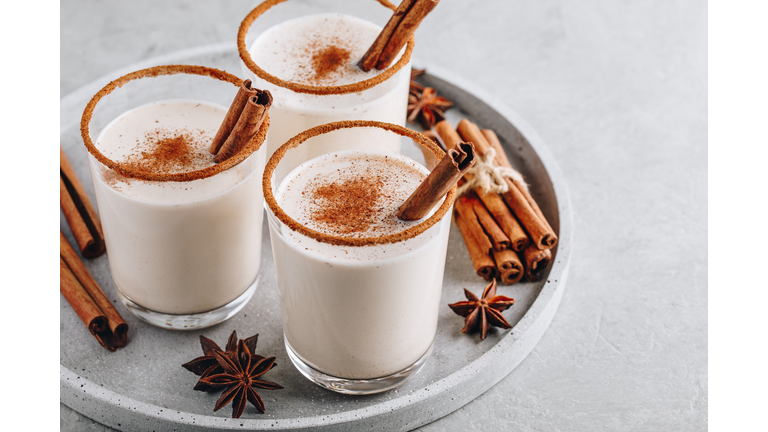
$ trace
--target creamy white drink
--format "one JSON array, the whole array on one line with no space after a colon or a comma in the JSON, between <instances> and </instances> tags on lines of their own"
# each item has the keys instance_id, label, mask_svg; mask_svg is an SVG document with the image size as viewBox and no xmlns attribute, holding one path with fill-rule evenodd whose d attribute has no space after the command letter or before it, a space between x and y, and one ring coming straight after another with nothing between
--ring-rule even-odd
<instances>
[{"instance_id":1,"label":"creamy white drink","mask_svg":"<svg viewBox=\"0 0 768 432\"><path fill-rule=\"evenodd\" d=\"M408 368L428 353L435 335L450 222L450 213L422 234L400 242L379 245L351 247L334 245L307 237L281 223L272 213L268 211L273 251L278 279L283 326L287 345L302 361L316 370L334 377L350 379L370 379L388 376ZM428 174L427 169L409 158L394 153L371 150L345 150L324 155L304 163L285 176L276 189L275 196L281 208L298 223L324 234L352 238L371 238L400 232L420 222L403 222L396 218L397 210Z\"/></svg>"},{"instance_id":2,"label":"creamy white drink","mask_svg":"<svg viewBox=\"0 0 768 432\"><path fill-rule=\"evenodd\" d=\"M210 177L186 182L146 181L120 176L91 157L93 182L104 232L113 279L120 293L141 307L164 314L195 314L213 310L229 303L243 294L254 284L259 269L261 245L262 201L261 175L265 161L263 148L237 166ZM167 100L144 105L124 113L103 129L96 141L97 148L108 158L116 162L155 172L172 173L193 171L214 165L212 155L206 150L227 112L225 107L206 102L189 100Z\"/></svg>"},{"instance_id":3,"label":"creamy white drink","mask_svg":"<svg viewBox=\"0 0 768 432\"><path fill-rule=\"evenodd\" d=\"M381 30L379 26L356 17L340 14L318 14L286 21L268 29L257 38L248 49L255 63L270 75L292 83L329 87L357 83L378 75L383 71L362 72L356 65ZM345 94L314 95L297 92L262 79L242 64L243 72L256 86L271 91L275 100L270 110L271 124L268 137L268 157L281 145L297 134L318 125L341 120L374 120L401 125L405 124L410 77L410 64L385 81L367 90ZM307 159L339 149L337 141L319 137L307 151ZM399 151L400 137L392 136L381 143L383 150Z\"/></svg>"}]
</instances>

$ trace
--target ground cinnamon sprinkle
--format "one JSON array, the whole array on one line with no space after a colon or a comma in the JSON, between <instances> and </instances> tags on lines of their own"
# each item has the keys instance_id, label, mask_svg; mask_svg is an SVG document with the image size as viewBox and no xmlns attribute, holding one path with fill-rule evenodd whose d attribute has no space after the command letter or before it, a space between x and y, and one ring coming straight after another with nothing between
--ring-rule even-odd
<instances>
[{"instance_id":1,"label":"ground cinnamon sprinkle","mask_svg":"<svg viewBox=\"0 0 768 432\"><path fill-rule=\"evenodd\" d=\"M336 45L331 45L314 53L312 57L312 63L314 71L314 80L321 80L325 78L330 74L345 66L345 65L349 60L351 53L349 49L343 48Z\"/></svg>"},{"instance_id":2,"label":"ground cinnamon sprinkle","mask_svg":"<svg viewBox=\"0 0 768 432\"><path fill-rule=\"evenodd\" d=\"M379 176L370 176L351 179L338 183L336 182L315 187L310 193L310 199L314 200L320 207L310 215L311 219L317 223L332 229L339 234L349 234L357 232L367 232L376 221L378 213L377 204L382 193L382 187L386 182Z\"/></svg>"},{"instance_id":3,"label":"ground cinnamon sprinkle","mask_svg":"<svg viewBox=\"0 0 768 432\"><path fill-rule=\"evenodd\" d=\"M200 169L212 165L212 156L204 149L208 140L202 131L176 130L156 129L145 134L145 141L137 143L135 151L122 162L133 168L154 173L166 173L185 172Z\"/></svg>"}]
</instances>

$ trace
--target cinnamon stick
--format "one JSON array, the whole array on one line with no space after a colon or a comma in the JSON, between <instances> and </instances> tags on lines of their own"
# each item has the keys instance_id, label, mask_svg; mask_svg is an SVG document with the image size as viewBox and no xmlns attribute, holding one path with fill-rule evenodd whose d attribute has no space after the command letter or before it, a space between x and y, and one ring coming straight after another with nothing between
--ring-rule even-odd
<instances>
[{"instance_id":1,"label":"cinnamon stick","mask_svg":"<svg viewBox=\"0 0 768 432\"><path fill-rule=\"evenodd\" d=\"M491 146L495 148L497 153L496 160L501 166L511 167L511 163L507 157L495 132L489 129L481 130L481 132L487 139ZM531 207L541 219L546 226L548 230L554 232L540 208L531 195L527 185L513 180L514 185L515 184L526 199ZM555 236L555 242L557 240Z\"/></svg>"},{"instance_id":2,"label":"cinnamon stick","mask_svg":"<svg viewBox=\"0 0 768 432\"><path fill-rule=\"evenodd\" d=\"M505 250L510 248L510 240L491 215L478 197L472 192L467 192L462 198L464 202L468 203L470 207L475 214L479 223L480 223L491 241L492 241L494 250Z\"/></svg>"},{"instance_id":3,"label":"cinnamon stick","mask_svg":"<svg viewBox=\"0 0 768 432\"><path fill-rule=\"evenodd\" d=\"M539 281L544 271L552 259L552 254L551 249L542 250L537 248L535 244L532 244L524 251L523 256L525 263L525 275L528 280L532 282Z\"/></svg>"},{"instance_id":4,"label":"cinnamon stick","mask_svg":"<svg viewBox=\"0 0 768 432\"><path fill-rule=\"evenodd\" d=\"M413 35L416 29L422 21L438 4L440 0L402 0L390 19L375 40L371 46L358 63L359 68L367 72L374 68L381 70L388 67L407 42Z\"/></svg>"},{"instance_id":5,"label":"cinnamon stick","mask_svg":"<svg viewBox=\"0 0 768 432\"><path fill-rule=\"evenodd\" d=\"M451 123L446 120L442 120L435 125L435 130L438 135L443 142L446 148L451 148L457 143L463 141L459 135L456 130Z\"/></svg>"},{"instance_id":6,"label":"cinnamon stick","mask_svg":"<svg viewBox=\"0 0 768 432\"><path fill-rule=\"evenodd\" d=\"M479 155L483 156L491 146L480 131L476 124L473 123L466 119L462 119L458 124L456 129L458 133L464 140L473 142L476 146Z\"/></svg>"},{"instance_id":7,"label":"cinnamon stick","mask_svg":"<svg viewBox=\"0 0 768 432\"><path fill-rule=\"evenodd\" d=\"M455 222L461 232L470 257L477 274L487 281L494 279L498 274L495 262L488 252L483 250L477 243L474 236L465 222L461 215L455 212L454 217Z\"/></svg>"},{"instance_id":8,"label":"cinnamon stick","mask_svg":"<svg viewBox=\"0 0 768 432\"><path fill-rule=\"evenodd\" d=\"M250 79L246 79L241 85L232 103L209 148L209 152L214 155L218 153L221 147L230 135L239 119L244 108L249 98L256 96L256 90L252 87L252 83Z\"/></svg>"},{"instance_id":9,"label":"cinnamon stick","mask_svg":"<svg viewBox=\"0 0 768 432\"><path fill-rule=\"evenodd\" d=\"M529 244L530 240L518 221L512 214L501 196L496 193L485 193L482 188L478 188L474 191L483 203L498 225L510 240L510 249L519 252L523 251Z\"/></svg>"},{"instance_id":10,"label":"cinnamon stick","mask_svg":"<svg viewBox=\"0 0 768 432\"><path fill-rule=\"evenodd\" d=\"M226 140L219 149L214 158L214 162L220 163L238 153L253 137L258 131L262 123L273 100L271 93L266 90L254 90L256 95L248 98L237 122Z\"/></svg>"},{"instance_id":11,"label":"cinnamon stick","mask_svg":"<svg viewBox=\"0 0 768 432\"><path fill-rule=\"evenodd\" d=\"M60 233L61 287L61 292L78 315L103 347L111 351L126 345L127 341L128 326L95 281L62 233Z\"/></svg>"},{"instance_id":12,"label":"cinnamon stick","mask_svg":"<svg viewBox=\"0 0 768 432\"><path fill-rule=\"evenodd\" d=\"M495 161L498 166L511 167L512 166L506 154L501 145L500 141L494 131L490 129L482 129L480 131L490 146L496 150L496 154Z\"/></svg>"},{"instance_id":13,"label":"cinnamon stick","mask_svg":"<svg viewBox=\"0 0 768 432\"><path fill-rule=\"evenodd\" d=\"M493 243L489 238L473 210L472 205L465 196L461 196L456 201L454 205L454 213L461 216L469 233L473 238L476 245L484 254L490 255L491 251L493 248Z\"/></svg>"},{"instance_id":14,"label":"cinnamon stick","mask_svg":"<svg viewBox=\"0 0 768 432\"><path fill-rule=\"evenodd\" d=\"M479 187L475 191L495 220L502 229L511 242L511 247L516 251L522 251L528 246L529 240L527 235L517 220L512 214L507 206L499 195L495 193L485 193ZM455 143L461 141L461 137L454 127L446 119L434 125L437 133L446 146L450 147ZM465 175L465 180L471 180L471 175Z\"/></svg>"},{"instance_id":15,"label":"cinnamon stick","mask_svg":"<svg viewBox=\"0 0 768 432\"><path fill-rule=\"evenodd\" d=\"M78 244L82 255L87 258L92 258L102 255L106 249L101 225L97 215L87 196L83 187L75 173L62 148L60 146L60 204L65 217Z\"/></svg>"},{"instance_id":16,"label":"cinnamon stick","mask_svg":"<svg viewBox=\"0 0 768 432\"><path fill-rule=\"evenodd\" d=\"M519 182L515 182L510 179L506 179L509 186L509 191L502 194L505 201L529 235L533 243L540 249L550 249L557 243L557 237L554 231L543 216L533 208L525 194L521 193ZM474 142L481 157L492 146L475 124L465 119L459 123L457 129L463 139ZM496 153L503 152L500 143Z\"/></svg>"},{"instance_id":17,"label":"cinnamon stick","mask_svg":"<svg viewBox=\"0 0 768 432\"><path fill-rule=\"evenodd\" d=\"M90 332L99 339L97 335L108 328L106 318L90 297L69 268L62 257L60 257L60 291L86 326Z\"/></svg>"},{"instance_id":18,"label":"cinnamon stick","mask_svg":"<svg viewBox=\"0 0 768 432\"><path fill-rule=\"evenodd\" d=\"M524 267L519 257L512 249L500 251L493 250L493 257L500 275L501 282L508 285L515 284L521 280L524 274Z\"/></svg>"},{"instance_id":19,"label":"cinnamon stick","mask_svg":"<svg viewBox=\"0 0 768 432\"><path fill-rule=\"evenodd\" d=\"M442 198L475 163L475 149L471 143L462 143L449 150L431 172L400 208L397 215L400 219L409 221L421 219L426 216L429 212Z\"/></svg>"}]
</instances>

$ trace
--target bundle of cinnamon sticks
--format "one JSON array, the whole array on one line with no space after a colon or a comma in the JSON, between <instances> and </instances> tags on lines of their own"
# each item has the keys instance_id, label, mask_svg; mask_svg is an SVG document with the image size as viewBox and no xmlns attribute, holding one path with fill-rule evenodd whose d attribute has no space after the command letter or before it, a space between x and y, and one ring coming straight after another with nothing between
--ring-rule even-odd
<instances>
[{"instance_id":1,"label":"bundle of cinnamon sticks","mask_svg":"<svg viewBox=\"0 0 768 432\"><path fill-rule=\"evenodd\" d=\"M113 351L126 345L127 341L128 326L104 294L64 235L60 231L60 291L91 333L104 348ZM104 253L106 249L100 222L83 188L63 150L60 148L60 205L83 257L94 258Z\"/></svg>"},{"instance_id":2,"label":"bundle of cinnamon sticks","mask_svg":"<svg viewBox=\"0 0 768 432\"><path fill-rule=\"evenodd\" d=\"M530 281L538 281L552 258L551 248L557 244L557 236L528 190L528 186L522 181L505 178L509 190L503 193L487 192L480 187L468 191L458 198L454 206L454 219L462 234L475 270L478 275L489 281L497 277L505 284L510 285L518 282L524 277ZM490 148L495 149L494 166L512 168L496 134L490 129L481 130L473 123L465 119L458 123L456 130L446 119L436 124L435 131L446 148L450 149L462 141L473 143L479 157L484 157ZM466 173L459 184L472 180L474 173Z\"/></svg>"}]
</instances>

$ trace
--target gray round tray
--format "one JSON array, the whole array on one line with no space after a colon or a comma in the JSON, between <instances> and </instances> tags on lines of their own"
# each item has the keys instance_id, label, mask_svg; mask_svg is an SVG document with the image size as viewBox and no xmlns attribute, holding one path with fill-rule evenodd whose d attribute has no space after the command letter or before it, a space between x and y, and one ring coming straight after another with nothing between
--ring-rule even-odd
<instances>
[{"instance_id":1,"label":"gray round tray","mask_svg":"<svg viewBox=\"0 0 768 432\"><path fill-rule=\"evenodd\" d=\"M417 63L416 67L427 67L423 80L456 103L447 116L454 125L462 118L469 118L483 128L496 130L512 162L532 185L532 193L560 238L548 275L539 283L524 282L509 287L500 285L498 293L515 298L515 305L503 313L514 327L508 331L493 329L483 342L478 335L462 335L463 318L453 313L446 304L464 299L462 287L479 295L486 284L475 274L458 229L453 225L450 237L437 335L433 355L419 374L398 389L372 396L339 395L312 384L291 366L283 343L277 288L268 230L264 228L260 286L249 304L232 319L213 328L179 333L142 323L117 302L106 255L84 263L130 326L129 345L111 354L99 346L62 296L60 318L60 398L64 404L96 421L115 429L164 431L179 430L409 430L433 421L472 401L512 371L534 347L548 327L561 301L568 273L572 243L572 213L565 183L557 164L539 136L516 113L476 87L436 67ZM264 415L249 405L240 419L232 419L230 406L215 413L211 411L219 395L192 391L198 377L179 366L202 353L197 337L202 334L223 345L233 329L243 338L259 332L258 354L277 357L278 367L269 372L266 378L284 385L284 391L260 391L268 410ZM131 71L160 64L195 64L215 67L240 75L239 56L232 44L219 44L187 50L145 61L117 71L75 91L61 100L61 144L95 205L84 145L79 134L80 117L88 100L107 82ZM63 216L59 219L62 230L72 243L73 239ZM421 158L416 148L403 150L411 157Z\"/></svg>"}]
</instances>

